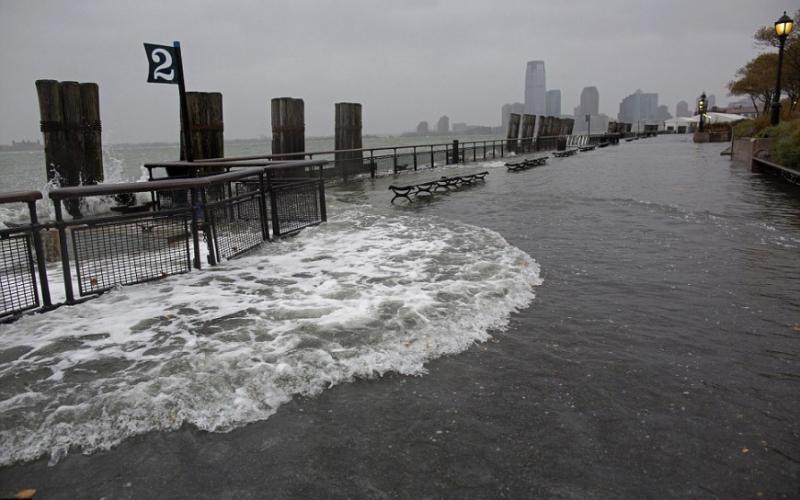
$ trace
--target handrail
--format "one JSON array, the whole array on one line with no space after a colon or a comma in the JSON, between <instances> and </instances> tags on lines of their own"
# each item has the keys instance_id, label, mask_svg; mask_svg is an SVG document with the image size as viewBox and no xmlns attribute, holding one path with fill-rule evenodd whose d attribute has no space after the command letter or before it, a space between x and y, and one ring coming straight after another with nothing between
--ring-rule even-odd
<instances>
[{"instance_id":1,"label":"handrail","mask_svg":"<svg viewBox=\"0 0 800 500\"><path fill-rule=\"evenodd\" d=\"M27 202L32 202L43 198L40 191L13 191L11 192L0 193L0 204Z\"/></svg>"},{"instance_id":2,"label":"handrail","mask_svg":"<svg viewBox=\"0 0 800 500\"><path fill-rule=\"evenodd\" d=\"M297 167L322 166L328 162L324 160L273 161L263 157L255 157L237 158L222 158L216 159L198 160L190 162L186 161L179 161L148 163L144 164L145 168L193 168L208 168L221 167L225 168L238 167L263 167L258 170L276 170Z\"/></svg>"},{"instance_id":3,"label":"handrail","mask_svg":"<svg viewBox=\"0 0 800 500\"><path fill-rule=\"evenodd\" d=\"M369 152L403 149L425 148L438 147L452 147L452 142L446 143L416 144L390 146L370 147L355 149L348 149L332 150L269 154L197 160L193 163L201 163L205 166L209 166L215 163L225 163L245 161L265 160L266 161L276 158L281 158L289 156L309 156L342 153ZM531 139L553 139L566 136L555 135L553 136L538 136L510 138L502 138L466 141L459 141L459 145L463 146L467 144L478 144L505 143L509 141L515 141ZM176 166L176 164L172 163L168 165L164 164L144 164L145 168L154 168L170 166ZM311 160L283 160L291 166L295 163ZM609 134L590 134L593 136L600 136ZM576 135L587 135L585 134L573 134ZM218 166L229 166L227 165L215 165Z\"/></svg>"},{"instance_id":4,"label":"handrail","mask_svg":"<svg viewBox=\"0 0 800 500\"><path fill-rule=\"evenodd\" d=\"M89 185L59 188L49 192L49 196L53 201L77 197L108 195L127 193L147 192L184 189L194 189L231 181L260 174L265 168L253 167L237 171L214 175L192 178L155 180L147 182L140 182L105 184Z\"/></svg>"}]
</instances>

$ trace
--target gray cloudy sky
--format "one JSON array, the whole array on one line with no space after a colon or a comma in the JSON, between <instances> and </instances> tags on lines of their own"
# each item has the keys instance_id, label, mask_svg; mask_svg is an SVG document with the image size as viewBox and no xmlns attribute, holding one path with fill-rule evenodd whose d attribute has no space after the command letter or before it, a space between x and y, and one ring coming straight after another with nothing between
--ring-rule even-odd
<instances>
[{"instance_id":1,"label":"gray cloudy sky","mask_svg":"<svg viewBox=\"0 0 800 500\"><path fill-rule=\"evenodd\" d=\"M571 113L583 86L599 87L601 111L615 117L620 99L639 88L660 94L660 104L667 104L672 114L677 100L691 101L703 90L716 94L718 105L727 103L726 81L756 53L751 36L758 26L772 23L785 10L794 10L798 4L784 0L594 0L572 1L371 0L87 1L0 0L0 143L40 137L34 80L42 78L99 82L104 142L177 141L177 86L146 84L147 63L142 44L182 42L188 90L223 91L226 138L268 136L268 100L281 95L305 99L307 135L332 135L334 101L362 102L365 133L387 133L412 129L419 120L435 121L440 115L475 124L499 124L501 103L522 100L525 61L539 58L546 62L547 87L562 89L562 111Z\"/></svg>"}]
</instances>

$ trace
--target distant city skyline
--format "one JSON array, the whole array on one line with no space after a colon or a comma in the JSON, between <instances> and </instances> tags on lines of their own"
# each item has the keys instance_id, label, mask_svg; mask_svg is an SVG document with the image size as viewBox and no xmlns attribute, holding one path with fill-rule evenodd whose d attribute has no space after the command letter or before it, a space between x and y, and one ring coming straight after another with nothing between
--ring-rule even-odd
<instances>
[{"instance_id":1,"label":"distant city skyline","mask_svg":"<svg viewBox=\"0 0 800 500\"><path fill-rule=\"evenodd\" d=\"M563 2L543 8L535 3L519 3L512 13L489 3L448 1L399 3L357 2L313 3L299 2L265 3L231 0L223 10L180 0L166 3L144 0L128 3L85 1L78 8L71 2L0 2L0 63L6 70L0 82L0 145L16 140L42 140L34 81L43 78L99 83L103 139L105 143L178 141L178 102L176 88L146 83L147 62L142 49L142 42L169 44L181 40L188 91L222 92L226 140L270 136L270 98L284 96L304 98L306 136L332 136L335 102L357 102L363 104L363 131L372 135L409 131L423 117L433 120L444 114L465 123L496 123L500 105L523 100L524 70L527 60L544 60L548 85L561 90L562 114L572 111L584 85L596 85L600 92L599 112L615 116L620 100L638 87L656 92L671 111L680 99L691 105L702 91L717 97L717 106L731 102L725 86L739 68L759 52L751 36L760 26L769 26L789 5L783 0L649 3L646 8L630 2ZM589 36L564 36L564 28L577 18L590 19L595 27ZM367 31L353 30L331 19L352 19ZM264 29L266 19L303 20L302 31L293 22L277 22ZM446 20L458 12L458 32L451 32ZM668 49L670 57L652 57Z\"/></svg>"}]
</instances>

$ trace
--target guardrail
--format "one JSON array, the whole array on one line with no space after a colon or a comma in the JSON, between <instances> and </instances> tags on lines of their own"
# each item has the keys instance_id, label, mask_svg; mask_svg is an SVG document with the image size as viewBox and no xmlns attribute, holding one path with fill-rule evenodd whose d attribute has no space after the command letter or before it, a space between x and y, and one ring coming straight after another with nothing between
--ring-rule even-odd
<instances>
[{"instance_id":1,"label":"guardrail","mask_svg":"<svg viewBox=\"0 0 800 500\"><path fill-rule=\"evenodd\" d=\"M0 204L26 204L28 209L28 223L0 230L0 319L42 306L47 308L51 307L51 302L42 241L40 231L42 226L38 222L35 205L36 201L42 198L41 192L35 191L0 193ZM37 286L37 280L41 286L41 292Z\"/></svg>"},{"instance_id":2,"label":"guardrail","mask_svg":"<svg viewBox=\"0 0 800 500\"><path fill-rule=\"evenodd\" d=\"M755 170L759 170L772 173L781 177L794 184L800 184L800 169L788 167L757 157L752 157L751 168Z\"/></svg>"},{"instance_id":3,"label":"guardrail","mask_svg":"<svg viewBox=\"0 0 800 500\"><path fill-rule=\"evenodd\" d=\"M232 162L243 164L248 162L271 161L293 158L297 161L322 159L327 162L323 175L327 178L347 178L365 175L376 176L390 174L397 174L404 171L434 168L446 165L467 162L503 158L512 153L519 154L607 142L618 143L619 134L595 134L591 135L547 136L511 139L497 139L443 143L374 147L357 149L329 150L286 154L260 155L204 160L196 160L192 165L197 170L201 165L208 168L229 169ZM162 168L166 177L169 166L171 175L181 175L177 162L168 164L146 164L151 179L158 178L154 170Z\"/></svg>"},{"instance_id":4,"label":"guardrail","mask_svg":"<svg viewBox=\"0 0 800 500\"><path fill-rule=\"evenodd\" d=\"M325 161L276 163L275 162L230 162L231 171L211 175L130 183L106 184L59 188L50 192L49 197L54 205L55 220L47 224L38 224L34 203L43 196L38 192L0 194L0 203L28 203L30 222L0 231L0 295L2 299L0 318L16 315L41 306L52 308L41 231L47 228L57 231L66 304L74 304L119 286L143 283L201 268L203 255L210 265L239 256L273 238L287 235L327 220L323 177L306 177L307 170L317 168L321 174ZM85 214L90 201L99 199L121 204L102 214L70 218L64 215L64 207L76 207ZM292 170L302 172L302 176L283 178L276 175ZM150 202L135 204L136 196L148 192ZM41 302L36 280L38 274L41 287ZM195 166L184 166L187 173ZM173 162L179 167L186 162Z\"/></svg>"}]
</instances>

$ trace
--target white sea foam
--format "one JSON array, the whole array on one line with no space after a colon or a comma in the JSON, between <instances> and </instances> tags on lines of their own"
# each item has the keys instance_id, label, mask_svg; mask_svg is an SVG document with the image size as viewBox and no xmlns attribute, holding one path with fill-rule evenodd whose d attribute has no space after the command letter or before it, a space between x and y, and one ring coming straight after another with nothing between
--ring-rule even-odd
<instances>
[{"instance_id":1,"label":"white sea foam","mask_svg":"<svg viewBox=\"0 0 800 500\"><path fill-rule=\"evenodd\" d=\"M528 305L540 280L538 265L525 253L509 245L500 235L490 230L416 214L412 216L380 215L362 207L346 210L326 224L305 231L296 238L264 246L258 253L213 268L143 285L121 288L87 303L21 319L0 330L0 442L0 465L33 459L48 453L54 463L72 447L87 453L115 445L127 437L149 431L176 429L186 422L204 430L225 431L269 416L295 395L313 395L336 384L393 371L411 375L425 374L425 362L445 354L458 353L505 327L512 311Z\"/></svg>"}]
</instances>

